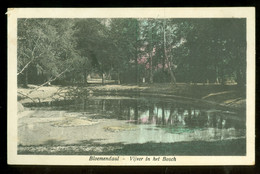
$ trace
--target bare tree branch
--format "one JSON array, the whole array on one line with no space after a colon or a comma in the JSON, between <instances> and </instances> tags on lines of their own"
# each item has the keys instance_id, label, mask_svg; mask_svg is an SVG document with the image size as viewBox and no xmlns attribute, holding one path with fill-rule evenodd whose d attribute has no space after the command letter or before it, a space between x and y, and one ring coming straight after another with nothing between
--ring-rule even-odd
<instances>
[{"instance_id":1,"label":"bare tree branch","mask_svg":"<svg viewBox=\"0 0 260 174\"><path fill-rule=\"evenodd\" d=\"M167 54L166 41L167 43L166 38L166 19L163 24L163 30L164 44L164 52L168 67L168 70L170 74L171 78L171 83L172 81L175 85L176 83L176 79L171 68L171 65Z\"/></svg>"},{"instance_id":2,"label":"bare tree branch","mask_svg":"<svg viewBox=\"0 0 260 174\"><path fill-rule=\"evenodd\" d=\"M35 49L38 45L38 42L40 38L40 35L35 42L34 48L32 50L32 55L34 58L34 53Z\"/></svg>"},{"instance_id":3,"label":"bare tree branch","mask_svg":"<svg viewBox=\"0 0 260 174\"><path fill-rule=\"evenodd\" d=\"M52 78L46 82L39 86L40 87L45 85L57 79L58 78L68 70L70 66L67 68L59 74L53 78Z\"/></svg>"},{"instance_id":4,"label":"bare tree branch","mask_svg":"<svg viewBox=\"0 0 260 174\"><path fill-rule=\"evenodd\" d=\"M37 59L38 58L46 52L43 52L38 55L33 58Z\"/></svg>"},{"instance_id":5,"label":"bare tree branch","mask_svg":"<svg viewBox=\"0 0 260 174\"><path fill-rule=\"evenodd\" d=\"M22 53L22 54L29 58L31 58L29 55L23 52Z\"/></svg>"},{"instance_id":6,"label":"bare tree branch","mask_svg":"<svg viewBox=\"0 0 260 174\"><path fill-rule=\"evenodd\" d=\"M32 57L31 57L23 52L21 53L24 55L29 58L31 58L31 60L23 67L21 71L16 74L19 75L29 66L29 64L34 60L35 56L34 58L34 53L35 49L38 44L38 42L40 38L40 35L35 42L35 44L31 54L32 54Z\"/></svg>"},{"instance_id":7,"label":"bare tree branch","mask_svg":"<svg viewBox=\"0 0 260 174\"><path fill-rule=\"evenodd\" d=\"M29 96L18 91L18 93L22 95L22 96L26 96L25 97L30 99L31 100L35 103L36 103L35 100L30 97Z\"/></svg>"},{"instance_id":8,"label":"bare tree branch","mask_svg":"<svg viewBox=\"0 0 260 174\"><path fill-rule=\"evenodd\" d=\"M35 88L31 91L27 94L29 94L43 86L57 79L58 78L68 70L71 66L71 65L68 67L63 71L59 74L53 78L50 79L36 88Z\"/></svg>"},{"instance_id":9,"label":"bare tree branch","mask_svg":"<svg viewBox=\"0 0 260 174\"><path fill-rule=\"evenodd\" d=\"M31 59L22 69L21 71L16 74L19 75L29 66L29 64L35 59Z\"/></svg>"},{"instance_id":10,"label":"bare tree branch","mask_svg":"<svg viewBox=\"0 0 260 174\"><path fill-rule=\"evenodd\" d=\"M36 56L34 56L34 53L35 49L38 45L38 41L40 38L39 36L35 42L35 45L33 49L34 50L30 50L32 51L32 59L23 67L21 71L16 74L19 75L29 66L29 64L33 62L33 60L39 57L46 52L43 52ZM22 54L29 58L31 58L31 57L26 54L23 52L22 53ZM50 44L48 47L49 50L50 46Z\"/></svg>"}]
</instances>

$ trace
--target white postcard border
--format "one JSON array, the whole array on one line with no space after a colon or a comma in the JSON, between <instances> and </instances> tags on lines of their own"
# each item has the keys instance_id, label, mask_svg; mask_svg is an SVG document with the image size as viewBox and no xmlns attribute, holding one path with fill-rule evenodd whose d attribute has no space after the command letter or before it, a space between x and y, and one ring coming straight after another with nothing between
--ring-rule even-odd
<instances>
[{"instance_id":1,"label":"white postcard border","mask_svg":"<svg viewBox=\"0 0 260 174\"><path fill-rule=\"evenodd\" d=\"M8 19L8 103L8 122L7 120L8 128L8 164L35 165L101 165L126 166L130 165L139 166L162 165L166 166L183 165L254 165L255 161L255 7L235 7L233 8L9 8L7 13ZM130 161L130 156L119 156L119 161L90 161L88 156L64 155L60 156L54 155L17 155L17 119L17 71L17 18L246 18L247 20L247 106L247 112L246 125L247 138L246 149L247 151L246 156L171 156L176 158L176 161L161 161ZM144 159L148 157L143 155ZM153 158L154 156L147 156L149 157ZM159 158L162 159L164 155Z\"/></svg>"}]
</instances>

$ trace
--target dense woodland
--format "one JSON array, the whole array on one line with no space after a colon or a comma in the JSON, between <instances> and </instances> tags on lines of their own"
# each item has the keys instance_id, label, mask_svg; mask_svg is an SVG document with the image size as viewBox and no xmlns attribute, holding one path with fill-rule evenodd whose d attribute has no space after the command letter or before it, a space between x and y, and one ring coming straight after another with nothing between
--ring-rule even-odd
<instances>
[{"instance_id":1,"label":"dense woodland","mask_svg":"<svg viewBox=\"0 0 260 174\"><path fill-rule=\"evenodd\" d=\"M18 20L18 49L17 53L18 67L18 83L27 87L28 84L45 84L50 83L64 85L86 85L88 76L103 78L102 83L106 79L113 79L117 84L152 83L170 83L174 84L179 83L213 83L220 84L235 83L239 85L246 85L246 19L240 19L139 19L135 18L123 19L119 18L107 19L42 19L36 18L24 19L22 18Z\"/></svg>"}]
</instances>

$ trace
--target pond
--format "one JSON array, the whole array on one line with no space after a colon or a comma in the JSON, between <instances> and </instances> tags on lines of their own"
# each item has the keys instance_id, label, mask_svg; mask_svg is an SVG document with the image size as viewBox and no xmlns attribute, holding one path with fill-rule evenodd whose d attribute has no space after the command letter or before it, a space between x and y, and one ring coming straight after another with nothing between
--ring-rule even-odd
<instances>
[{"instance_id":1,"label":"pond","mask_svg":"<svg viewBox=\"0 0 260 174\"><path fill-rule=\"evenodd\" d=\"M19 114L18 126L18 154L52 154L71 155L75 154L90 155L106 154L117 155L246 155L246 133L245 112L239 112L228 109L217 109L213 107L206 106L201 103L186 102L181 100L150 97L130 96L106 96L92 96L79 98L72 100L55 101L38 104L25 104L26 110Z\"/></svg>"}]
</instances>

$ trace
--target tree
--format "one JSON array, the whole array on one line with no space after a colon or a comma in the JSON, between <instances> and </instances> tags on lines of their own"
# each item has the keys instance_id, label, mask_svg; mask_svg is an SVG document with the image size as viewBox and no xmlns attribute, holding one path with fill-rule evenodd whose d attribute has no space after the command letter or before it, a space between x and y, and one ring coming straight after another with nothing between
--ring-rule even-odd
<instances>
[{"instance_id":1,"label":"tree","mask_svg":"<svg viewBox=\"0 0 260 174\"><path fill-rule=\"evenodd\" d=\"M141 28L141 32L143 44L142 49L143 47L143 52L141 57L141 62L146 64L146 68L149 69L149 81L153 83L153 76L154 72L159 71L162 69L163 75L167 75L166 71L167 69L173 83L176 83L175 71L176 71L178 63L184 56L187 56L187 48L185 47L186 37L189 30L187 23L181 21L169 19L143 19L141 23L142 24ZM147 59L149 61L143 61L143 59Z\"/></svg>"},{"instance_id":2,"label":"tree","mask_svg":"<svg viewBox=\"0 0 260 174\"><path fill-rule=\"evenodd\" d=\"M186 40L187 56L178 67L183 67L177 71L185 75L178 74L178 78L183 78L187 82L191 81L195 83L200 82L214 82L223 84L227 81L238 80L236 75L239 70L244 69L243 73L240 74L245 74L246 56L245 58L246 52L245 21L242 19L184 19L190 25Z\"/></svg>"},{"instance_id":3,"label":"tree","mask_svg":"<svg viewBox=\"0 0 260 174\"><path fill-rule=\"evenodd\" d=\"M79 82L87 83L87 75L93 72L99 74L102 78L102 83L105 84L105 76L116 74L118 83L129 83L134 82L139 83L141 77L147 78L150 83L157 82L191 82L196 83L215 82L224 84L227 81L235 81L239 84L243 85L246 81L246 27L244 19L141 19L132 18L125 19L111 19L18 19L18 80L27 86L28 82L33 83L42 83L58 79L68 80L74 83Z\"/></svg>"},{"instance_id":4,"label":"tree","mask_svg":"<svg viewBox=\"0 0 260 174\"><path fill-rule=\"evenodd\" d=\"M79 52L80 56L79 63L76 69L81 72L83 79L85 85L87 83L86 79L87 79L88 74L94 71L99 71L97 72L102 73L101 70L99 63L97 59L97 53L102 49L99 49L99 45L98 44L102 43L102 39L99 32L102 27L102 26L99 20L95 19L78 19L76 22L75 26L77 29L75 36L77 40L77 49Z\"/></svg>"},{"instance_id":5,"label":"tree","mask_svg":"<svg viewBox=\"0 0 260 174\"><path fill-rule=\"evenodd\" d=\"M24 82L24 86L27 87L28 79L35 83L40 82L38 77L48 78L44 80L50 82L56 80L57 76L59 77L67 71L73 60L77 55L75 48L75 41L73 38L73 21L69 21L64 19L19 19L18 22L18 79Z\"/></svg>"},{"instance_id":6,"label":"tree","mask_svg":"<svg viewBox=\"0 0 260 174\"><path fill-rule=\"evenodd\" d=\"M112 67L115 72L117 72L119 78L120 74L124 75L121 79L122 81L123 77L130 79L132 78L129 75L133 74L131 72L134 66L135 70L134 75L135 73L135 82L138 83L139 79L138 59L138 55L139 51L138 52L139 44L139 23L138 19L112 19L110 25L109 35L109 39L111 46L111 50L108 52L111 53L111 61L113 62ZM127 74L126 76L126 72L128 72Z\"/></svg>"}]
</instances>

